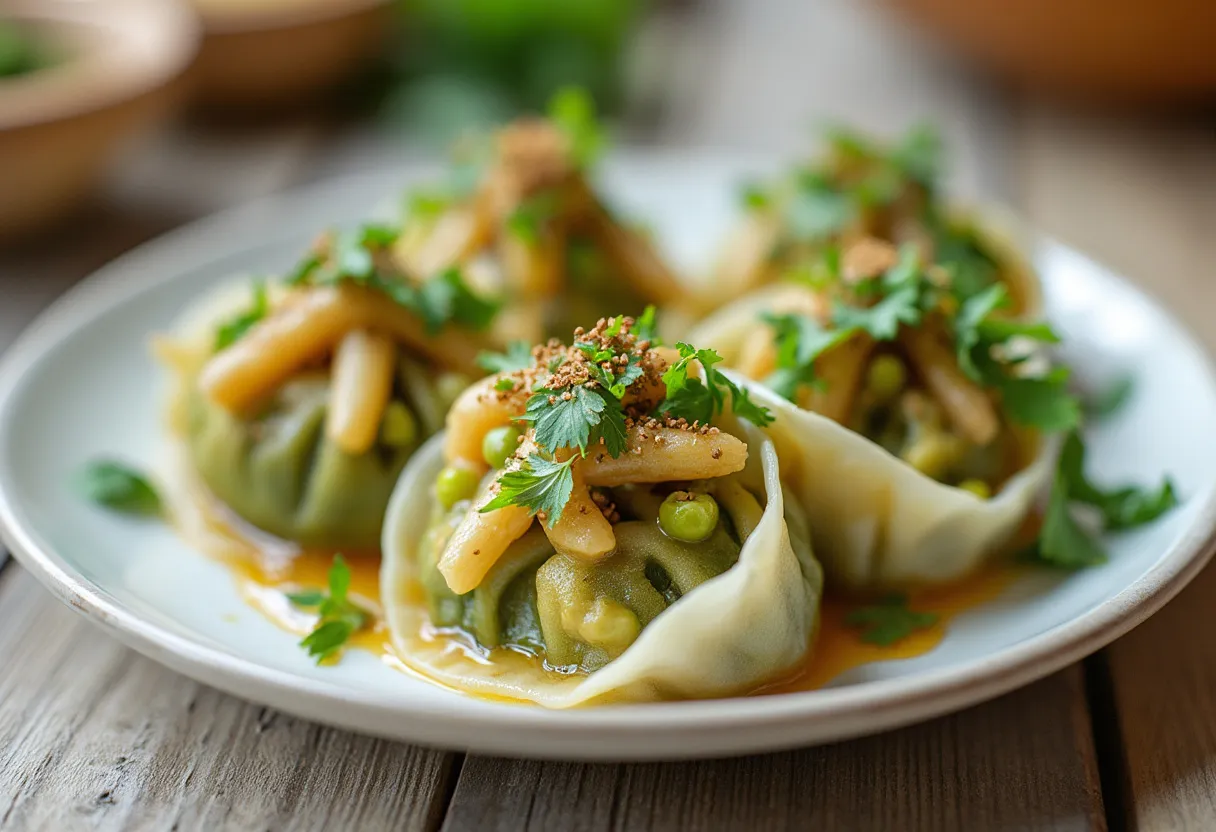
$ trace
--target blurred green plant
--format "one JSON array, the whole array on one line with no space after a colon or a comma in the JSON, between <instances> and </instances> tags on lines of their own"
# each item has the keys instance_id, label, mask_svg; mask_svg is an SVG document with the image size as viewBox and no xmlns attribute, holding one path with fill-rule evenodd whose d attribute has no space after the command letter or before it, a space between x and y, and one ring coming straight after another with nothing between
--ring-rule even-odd
<instances>
[{"instance_id":1,"label":"blurred green plant","mask_svg":"<svg viewBox=\"0 0 1216 832\"><path fill-rule=\"evenodd\" d=\"M390 57L392 83L383 107L389 123L445 144L464 131L486 128L524 112L541 112L556 90L573 85L588 90L601 112L614 113L622 104L622 63L630 35L649 4L646 0L398 0L402 29Z\"/></svg>"},{"instance_id":2,"label":"blurred green plant","mask_svg":"<svg viewBox=\"0 0 1216 832\"><path fill-rule=\"evenodd\" d=\"M0 79L21 76L45 67L52 62L43 45L29 27L0 18Z\"/></svg>"}]
</instances>

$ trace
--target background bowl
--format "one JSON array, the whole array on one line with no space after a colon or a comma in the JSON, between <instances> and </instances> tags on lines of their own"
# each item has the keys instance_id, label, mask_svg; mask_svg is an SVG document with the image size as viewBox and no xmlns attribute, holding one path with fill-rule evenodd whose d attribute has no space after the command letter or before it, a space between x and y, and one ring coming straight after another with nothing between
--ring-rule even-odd
<instances>
[{"instance_id":1,"label":"background bowl","mask_svg":"<svg viewBox=\"0 0 1216 832\"><path fill-rule=\"evenodd\" d=\"M25 25L46 41L55 58L50 65L21 76L0 80L0 227L0 239L14 239L66 212L88 193L123 142L162 114L174 99L169 85L187 65L197 46L197 25L188 7L173 0L113 0L86 2L67 0L8 0L0 9L4 17Z\"/></svg>"},{"instance_id":2,"label":"background bowl","mask_svg":"<svg viewBox=\"0 0 1216 832\"><path fill-rule=\"evenodd\" d=\"M1216 4L1199 0L1068 0L986 0L887 0L969 57L1017 83L1105 101L1151 103L1203 98L1216 92Z\"/></svg>"},{"instance_id":3,"label":"background bowl","mask_svg":"<svg viewBox=\"0 0 1216 832\"><path fill-rule=\"evenodd\" d=\"M332 88L377 54L392 21L390 0L193 0L204 26L205 38L190 78L196 100L207 109L220 110L286 106Z\"/></svg>"}]
</instances>

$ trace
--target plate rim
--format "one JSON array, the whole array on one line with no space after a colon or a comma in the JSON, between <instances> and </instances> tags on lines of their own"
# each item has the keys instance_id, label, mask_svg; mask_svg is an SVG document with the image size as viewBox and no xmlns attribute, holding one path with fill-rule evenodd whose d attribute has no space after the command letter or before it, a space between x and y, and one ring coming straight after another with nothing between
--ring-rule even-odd
<instances>
[{"instance_id":1,"label":"plate rim","mask_svg":"<svg viewBox=\"0 0 1216 832\"><path fill-rule=\"evenodd\" d=\"M904 677L870 681L845 687L764 697L619 705L559 711L509 705L463 709L433 703L415 704L396 696L363 692L267 667L161 627L108 598L28 527L16 505L7 457L0 442L0 538L25 568L61 601L138 652L189 677L232 694L317 721L365 733L433 746L483 751L517 757L601 760L667 760L742 754L818 744L877 733L975 705L1050 675L1114 641L1160 609L1200 572L1216 550L1216 488L1209 487L1194 521L1148 572L1084 614L980 659ZM249 219L274 215L302 200L320 199L336 190L392 181L436 169L430 163L389 166L325 179L253 201L198 220L146 242L94 272L47 307L0 356L0 437L12 431L14 397L28 371L75 331L164 281L150 263L173 258L185 247L212 257L229 256L251 246ZM1057 247L1100 267L1105 281L1113 282L1170 323L1215 390L1216 377L1210 355L1191 330L1146 291L1081 252L1041 234L1029 232L1034 248ZM692 748L639 746L624 754L591 746L570 752L570 738L544 737L549 732L574 733L585 739L641 734L680 737L693 741ZM737 167L750 156L709 151L700 161L717 160L718 167ZM726 731L695 737L705 727L754 730L740 739ZM536 743L523 749L510 739L532 731ZM669 157L661 151L630 154L651 162ZM314 706L337 701L345 707L325 711ZM679 153L681 164L689 163L687 151ZM780 725L789 727L778 736L771 731Z\"/></svg>"}]
</instances>

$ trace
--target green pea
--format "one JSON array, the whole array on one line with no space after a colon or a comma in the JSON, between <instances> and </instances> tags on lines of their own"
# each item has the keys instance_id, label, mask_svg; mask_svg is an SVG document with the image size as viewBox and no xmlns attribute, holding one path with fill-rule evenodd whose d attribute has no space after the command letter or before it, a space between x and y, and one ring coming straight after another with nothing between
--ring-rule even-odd
<instances>
[{"instance_id":1,"label":"green pea","mask_svg":"<svg viewBox=\"0 0 1216 832\"><path fill-rule=\"evenodd\" d=\"M660 506L659 513L659 525L661 530L669 536L681 541L693 543L702 541L709 537L717 525L719 514L718 504L711 495L678 491L668 495Z\"/></svg>"},{"instance_id":2,"label":"green pea","mask_svg":"<svg viewBox=\"0 0 1216 832\"><path fill-rule=\"evenodd\" d=\"M482 445L483 458L492 468L503 468L508 460L515 454L518 446L518 439L522 434L517 428L510 426L493 428L485 435Z\"/></svg>"},{"instance_id":3,"label":"green pea","mask_svg":"<svg viewBox=\"0 0 1216 832\"><path fill-rule=\"evenodd\" d=\"M968 478L958 484L958 488L970 492L981 499L986 500L990 498L992 493L990 487L985 481L975 478Z\"/></svg>"},{"instance_id":4,"label":"green pea","mask_svg":"<svg viewBox=\"0 0 1216 832\"><path fill-rule=\"evenodd\" d=\"M869 366L867 378L867 389L882 402L892 399L903 390L907 382L907 373L903 362L895 355L883 354L876 357Z\"/></svg>"},{"instance_id":5,"label":"green pea","mask_svg":"<svg viewBox=\"0 0 1216 832\"><path fill-rule=\"evenodd\" d=\"M475 472L467 468L452 466L446 466L439 474L436 481L436 496L442 506L446 509L450 509L458 502L472 497L475 493L479 483L479 478Z\"/></svg>"},{"instance_id":6,"label":"green pea","mask_svg":"<svg viewBox=\"0 0 1216 832\"><path fill-rule=\"evenodd\" d=\"M380 441L385 445L395 448L403 448L414 444L418 438L419 430L416 417L404 403L398 400L390 401L386 409L380 427Z\"/></svg>"}]
</instances>

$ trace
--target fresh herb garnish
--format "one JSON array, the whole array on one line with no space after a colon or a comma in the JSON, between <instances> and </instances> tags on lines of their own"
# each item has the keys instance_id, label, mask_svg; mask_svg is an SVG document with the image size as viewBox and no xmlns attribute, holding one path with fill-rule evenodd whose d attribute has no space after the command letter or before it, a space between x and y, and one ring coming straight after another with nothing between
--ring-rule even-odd
<instances>
[{"instance_id":1,"label":"fresh herb garnish","mask_svg":"<svg viewBox=\"0 0 1216 832\"><path fill-rule=\"evenodd\" d=\"M785 207L784 231L795 242L821 242L841 231L856 218L857 206L848 194L842 192L821 174L806 172L798 177L796 188Z\"/></svg>"},{"instance_id":2,"label":"fresh herb garnish","mask_svg":"<svg viewBox=\"0 0 1216 832\"><path fill-rule=\"evenodd\" d=\"M848 626L862 630L860 636L863 642L883 646L890 646L910 636L913 632L934 626L938 621L938 616L932 613L909 610L907 598L901 595L893 595L875 604L852 610L846 617L845 621Z\"/></svg>"},{"instance_id":3,"label":"fresh herb garnish","mask_svg":"<svg viewBox=\"0 0 1216 832\"><path fill-rule=\"evenodd\" d=\"M545 229L557 216L559 209L559 194L551 190L546 190L535 194L522 200L506 220L506 228L513 235L529 245L535 245L540 241Z\"/></svg>"},{"instance_id":4,"label":"fresh herb garnish","mask_svg":"<svg viewBox=\"0 0 1216 832\"><path fill-rule=\"evenodd\" d=\"M337 653L352 636L367 625L370 617L365 610L349 600L348 595L351 578L350 568L339 553L334 559L328 574L328 594L318 590L295 593L287 596L292 603L302 608L317 610L318 619L311 633L299 643L319 664Z\"/></svg>"},{"instance_id":5,"label":"fresh herb garnish","mask_svg":"<svg viewBox=\"0 0 1216 832\"><path fill-rule=\"evenodd\" d=\"M1129 401L1134 391L1134 381L1131 375L1120 377L1092 395L1084 399L1084 410L1087 417L1094 420L1101 420L1109 418L1121 410Z\"/></svg>"},{"instance_id":6,"label":"fresh herb garnish","mask_svg":"<svg viewBox=\"0 0 1216 832\"><path fill-rule=\"evenodd\" d=\"M594 164L607 145L606 137L596 118L594 101L586 90L578 87L565 87L556 92L549 102L548 116L566 136L572 160L579 168L586 170Z\"/></svg>"},{"instance_id":7,"label":"fresh herb garnish","mask_svg":"<svg viewBox=\"0 0 1216 832\"><path fill-rule=\"evenodd\" d=\"M1074 431L1068 435L1061 450L1049 503L1034 554L1039 561L1065 568L1077 568L1099 564L1107 560L1106 552L1094 534L1073 515L1073 504L1089 506L1095 509L1102 526L1107 531L1124 530L1150 522L1176 506L1178 502L1172 482L1167 478L1157 490L1128 486L1107 490L1093 484L1084 473L1085 448L1080 436Z\"/></svg>"},{"instance_id":8,"label":"fresh herb garnish","mask_svg":"<svg viewBox=\"0 0 1216 832\"><path fill-rule=\"evenodd\" d=\"M825 329L814 319L805 315L785 314L781 315L767 314L762 319L774 328L778 352L775 371L764 383L780 396L793 401L800 386L821 386L821 381L815 377L814 362L822 355L855 335L856 329Z\"/></svg>"},{"instance_id":9,"label":"fresh herb garnish","mask_svg":"<svg viewBox=\"0 0 1216 832\"><path fill-rule=\"evenodd\" d=\"M417 284L385 272L377 264L376 255L394 244L399 232L386 226L370 225L335 235L327 256L313 253L297 267L287 281L289 285L327 286L348 283L381 292L398 304L419 316L430 333L436 333L446 324L453 323L478 330L487 328L501 306L497 300L481 296L469 287L459 269L452 267Z\"/></svg>"},{"instance_id":10,"label":"fresh herb garnish","mask_svg":"<svg viewBox=\"0 0 1216 832\"><path fill-rule=\"evenodd\" d=\"M481 508L482 513L513 505L527 506L533 513L545 512L550 529L556 525L573 490L573 473L570 467L579 456L573 455L564 462L558 462L533 454L528 457L518 469L505 471L498 479L499 491L491 501Z\"/></svg>"},{"instance_id":11,"label":"fresh herb garnish","mask_svg":"<svg viewBox=\"0 0 1216 832\"><path fill-rule=\"evenodd\" d=\"M655 305L648 305L636 321L633 332L639 342L648 341L651 347L661 345L657 330L657 311Z\"/></svg>"},{"instance_id":12,"label":"fresh herb garnish","mask_svg":"<svg viewBox=\"0 0 1216 832\"><path fill-rule=\"evenodd\" d=\"M532 368L534 361L531 347L526 341L518 340L510 343L504 353L497 353L486 351L481 352L476 359L478 366L490 373L507 373Z\"/></svg>"},{"instance_id":13,"label":"fresh herb garnish","mask_svg":"<svg viewBox=\"0 0 1216 832\"><path fill-rule=\"evenodd\" d=\"M666 386L666 398L657 409L660 414L674 418L683 418L690 423L709 424L714 417L727 409L727 398L734 413L761 428L775 421L770 411L752 401L748 392L738 386L714 367L724 359L713 349L698 349L679 341L676 345L681 359L668 367L661 378ZM689 373L694 360L700 364L705 377L705 382Z\"/></svg>"},{"instance_id":14,"label":"fresh herb garnish","mask_svg":"<svg viewBox=\"0 0 1216 832\"><path fill-rule=\"evenodd\" d=\"M141 516L156 516L162 512L162 503L156 490L142 474L122 463L109 460L92 461L82 469L74 479L75 488L83 498L114 511Z\"/></svg>"},{"instance_id":15,"label":"fresh herb garnish","mask_svg":"<svg viewBox=\"0 0 1216 832\"><path fill-rule=\"evenodd\" d=\"M222 351L243 337L256 324L268 315L270 310L268 292L265 281L254 282L251 306L219 325L216 331L214 346L216 352Z\"/></svg>"},{"instance_id":16,"label":"fresh herb garnish","mask_svg":"<svg viewBox=\"0 0 1216 832\"><path fill-rule=\"evenodd\" d=\"M533 423L537 445L551 454L562 448L577 448L583 453L602 438L610 454L615 457L625 450L625 416L620 401L607 390L579 385L563 390L540 388L529 398L523 419Z\"/></svg>"}]
</instances>

